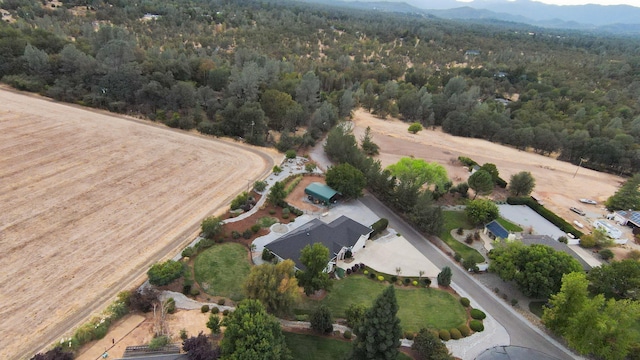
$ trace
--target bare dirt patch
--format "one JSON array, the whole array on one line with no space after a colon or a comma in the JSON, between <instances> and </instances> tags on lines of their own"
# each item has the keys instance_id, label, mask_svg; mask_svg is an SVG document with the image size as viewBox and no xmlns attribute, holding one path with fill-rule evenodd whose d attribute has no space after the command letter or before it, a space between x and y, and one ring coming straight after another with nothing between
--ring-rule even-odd
<instances>
[{"instance_id":1,"label":"bare dirt patch","mask_svg":"<svg viewBox=\"0 0 640 360\"><path fill-rule=\"evenodd\" d=\"M57 103L40 98L0 89L0 254L0 289L0 319L0 358L11 359L25 357L46 347L66 330L86 320L91 313L104 307L105 302L112 300L117 292L138 283L150 265L164 256L176 254L192 239L202 219L228 203L232 197L246 187L246 181L264 176L273 164L272 156L232 142L211 139L125 119L110 114Z\"/></svg>"},{"instance_id":2,"label":"bare dirt patch","mask_svg":"<svg viewBox=\"0 0 640 360\"><path fill-rule=\"evenodd\" d=\"M324 212L327 208L321 205L314 204L307 200L307 196L304 192L305 188L310 184L314 182L319 182L325 185L325 177L316 175L312 175L310 176L304 176L298 185L294 189L286 198L286 202L299 209L307 213L313 213Z\"/></svg>"},{"instance_id":3,"label":"bare dirt patch","mask_svg":"<svg viewBox=\"0 0 640 360\"><path fill-rule=\"evenodd\" d=\"M414 135L407 131L408 124L396 119L381 120L361 109L354 113L354 133L358 139L362 137L367 126L371 126L373 139L380 147L379 159L384 167L397 162L401 157L411 156L437 162L446 167L450 178L456 183L468 180L469 172L457 163L450 161L460 156L468 156L480 164L491 163L496 165L502 178L508 181L512 175L521 171L530 171L535 178L536 186L534 192L545 202L545 206L564 218L570 220L574 218L574 214L569 211L570 206L582 206L578 199L583 198L590 198L598 201L597 211L606 212L601 208L603 202L616 191L624 178L583 168L579 169L574 179L577 166L553 158L492 143L486 140L458 137L447 134L439 130L424 130Z\"/></svg>"}]
</instances>

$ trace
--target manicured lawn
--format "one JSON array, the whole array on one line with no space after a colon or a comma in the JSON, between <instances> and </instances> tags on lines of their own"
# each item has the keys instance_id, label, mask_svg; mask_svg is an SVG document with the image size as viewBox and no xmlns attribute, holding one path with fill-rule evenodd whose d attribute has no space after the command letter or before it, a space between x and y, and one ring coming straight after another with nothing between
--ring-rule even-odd
<instances>
[{"instance_id":1,"label":"manicured lawn","mask_svg":"<svg viewBox=\"0 0 640 360\"><path fill-rule=\"evenodd\" d=\"M435 289L407 287L408 288L396 288L396 295L399 307L398 316L400 318L403 331L411 331L416 332L423 327L443 329L449 329L463 324L466 319L465 311L456 298L449 293ZM327 305L331 310L334 317L344 317L346 309L352 304L364 304L369 307L383 290L388 285L365 277L361 275L352 275L344 279L334 282L331 290L323 300L319 301L305 299L298 306L297 312L308 313L321 304Z\"/></svg>"},{"instance_id":2,"label":"manicured lawn","mask_svg":"<svg viewBox=\"0 0 640 360\"><path fill-rule=\"evenodd\" d=\"M468 222L465 213L461 211L444 211L444 229L439 237L457 253L464 259L473 258L477 263L481 263L485 261L484 257L476 250L454 239L451 235L451 231L461 227L464 229L474 229L473 225Z\"/></svg>"},{"instance_id":3,"label":"manicured lawn","mask_svg":"<svg viewBox=\"0 0 640 360\"><path fill-rule=\"evenodd\" d=\"M194 267L195 279L206 293L216 296L222 296L230 298L234 300L240 300L243 296L242 285L250 270L250 264L247 256L247 249L242 245L235 243L227 243L216 245L202 252L196 257Z\"/></svg>"},{"instance_id":4,"label":"manicured lawn","mask_svg":"<svg viewBox=\"0 0 640 360\"><path fill-rule=\"evenodd\" d=\"M322 360L329 360L344 359L350 352L352 346L350 342L305 334L301 334L284 332L287 345L291 352L293 359ZM410 360L411 358L401 352L397 359L401 360Z\"/></svg>"},{"instance_id":5,"label":"manicured lawn","mask_svg":"<svg viewBox=\"0 0 640 360\"><path fill-rule=\"evenodd\" d=\"M511 232L522 232L523 230L521 227L503 218L498 217L497 222L501 224L505 229Z\"/></svg>"}]
</instances>

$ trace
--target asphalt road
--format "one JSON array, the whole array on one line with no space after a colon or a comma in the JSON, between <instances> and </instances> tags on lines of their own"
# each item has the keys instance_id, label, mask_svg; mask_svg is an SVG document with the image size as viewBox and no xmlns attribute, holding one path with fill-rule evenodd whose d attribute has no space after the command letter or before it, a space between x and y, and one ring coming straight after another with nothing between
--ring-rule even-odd
<instances>
[{"instance_id":1,"label":"asphalt road","mask_svg":"<svg viewBox=\"0 0 640 360\"><path fill-rule=\"evenodd\" d=\"M571 360L579 358L556 341L545 334L539 329L530 324L527 320L498 298L466 272L462 270L457 266L439 249L373 196L367 195L359 200L380 217L387 218L390 222L390 226L400 233L435 265L440 268L448 265L452 270L454 283L465 290L471 298L494 317L507 331L510 336L511 345L526 347L546 353L559 359Z\"/></svg>"}]
</instances>

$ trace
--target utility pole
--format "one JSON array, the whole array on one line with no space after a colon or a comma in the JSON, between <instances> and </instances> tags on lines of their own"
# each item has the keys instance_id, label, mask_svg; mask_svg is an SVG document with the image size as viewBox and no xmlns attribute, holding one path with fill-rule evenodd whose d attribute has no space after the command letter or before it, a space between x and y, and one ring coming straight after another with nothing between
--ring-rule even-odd
<instances>
[{"instance_id":1,"label":"utility pole","mask_svg":"<svg viewBox=\"0 0 640 360\"><path fill-rule=\"evenodd\" d=\"M582 164L582 163L587 161L586 159L580 158L580 161L577 169L576 170L576 171L573 176L573 178L575 178Z\"/></svg>"}]
</instances>

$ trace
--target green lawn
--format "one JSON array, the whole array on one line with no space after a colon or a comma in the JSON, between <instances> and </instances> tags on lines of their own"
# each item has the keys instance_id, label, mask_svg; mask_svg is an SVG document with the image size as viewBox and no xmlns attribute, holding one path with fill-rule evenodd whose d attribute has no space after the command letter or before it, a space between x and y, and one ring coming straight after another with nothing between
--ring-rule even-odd
<instances>
[{"instance_id":1,"label":"green lawn","mask_svg":"<svg viewBox=\"0 0 640 360\"><path fill-rule=\"evenodd\" d=\"M224 244L216 245L202 252L196 257L194 267L195 279L206 293L211 295L228 297L234 300L240 300L243 296L242 285L250 270L250 263L247 257L247 250L243 245L235 243L226 243Z\"/></svg>"},{"instance_id":2,"label":"green lawn","mask_svg":"<svg viewBox=\"0 0 640 360\"><path fill-rule=\"evenodd\" d=\"M478 251L455 239L451 235L451 231L461 227L465 229L472 229L475 227L468 222L465 213L461 211L444 211L444 229L439 237L450 247L464 259L473 258L478 263L486 262L484 258Z\"/></svg>"},{"instance_id":3,"label":"green lawn","mask_svg":"<svg viewBox=\"0 0 640 360\"><path fill-rule=\"evenodd\" d=\"M521 227L503 218L499 217L496 221L501 224L507 231L514 232L522 232L523 230Z\"/></svg>"},{"instance_id":4,"label":"green lawn","mask_svg":"<svg viewBox=\"0 0 640 360\"><path fill-rule=\"evenodd\" d=\"M399 307L398 317L400 318L403 331L411 331L416 332L423 327L442 329L449 329L463 324L466 320L466 312L455 297L446 292L434 289L406 287L408 288L396 288L396 295ZM319 301L306 299L299 304L296 309L298 313L308 313L321 304L327 305L331 310L334 317L344 317L346 309L352 304L364 304L369 307L375 298L380 294L387 285L360 275L352 275L344 279L334 282L331 290L323 300Z\"/></svg>"},{"instance_id":5,"label":"green lawn","mask_svg":"<svg viewBox=\"0 0 640 360\"><path fill-rule=\"evenodd\" d=\"M305 334L300 334L284 332L286 343L291 352L293 359L322 360L338 360L345 359L350 352L352 346L350 342ZM397 359L401 360L410 360L411 358L401 352Z\"/></svg>"}]
</instances>

